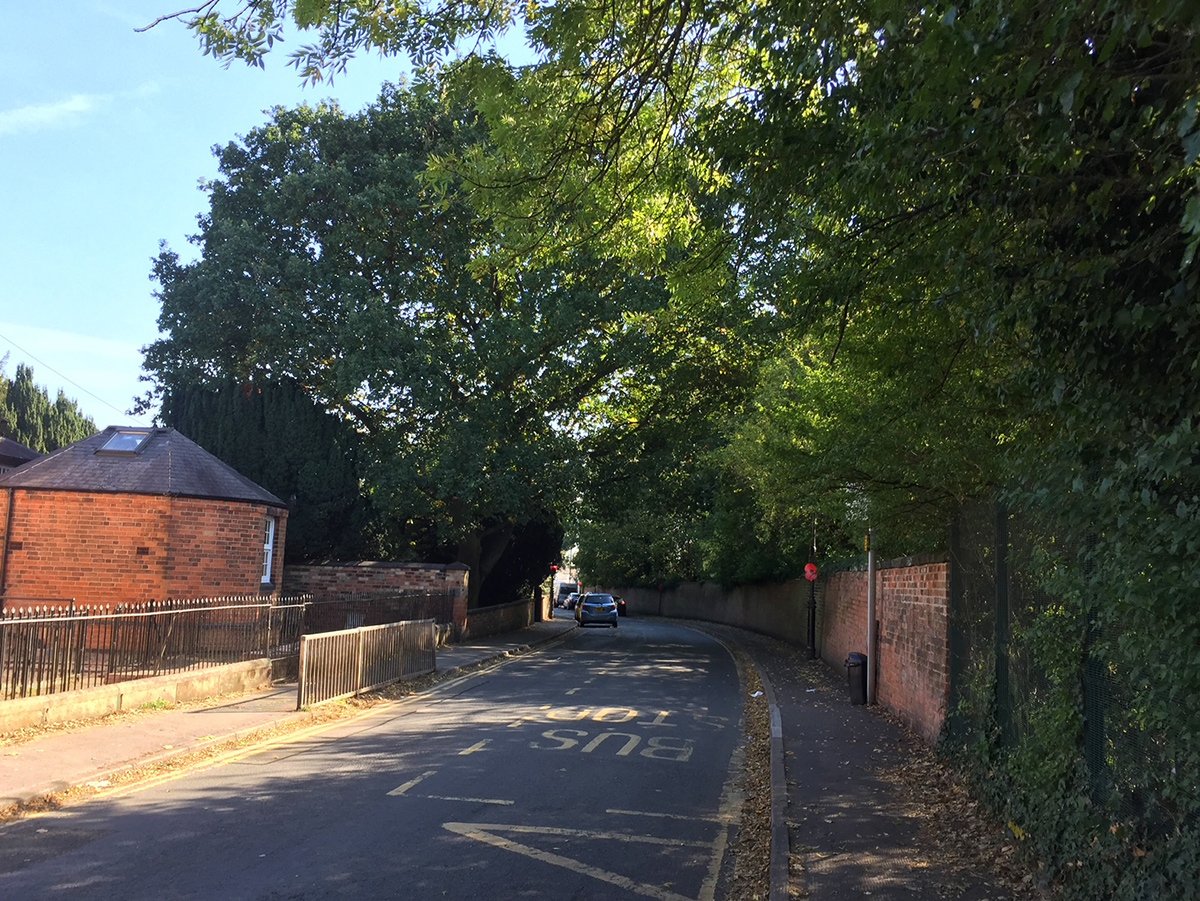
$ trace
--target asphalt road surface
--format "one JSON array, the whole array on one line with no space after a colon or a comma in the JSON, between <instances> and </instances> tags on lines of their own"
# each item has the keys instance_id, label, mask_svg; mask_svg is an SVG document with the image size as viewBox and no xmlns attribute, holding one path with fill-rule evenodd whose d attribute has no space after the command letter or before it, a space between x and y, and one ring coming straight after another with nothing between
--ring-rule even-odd
<instances>
[{"instance_id":1,"label":"asphalt road surface","mask_svg":"<svg viewBox=\"0 0 1200 901\"><path fill-rule=\"evenodd\" d=\"M722 899L738 808L733 781L741 707L735 663L715 638L679 626L624 617L619 628L576 629L561 642L352 721L337 722L210 766L104 796L63 811L19 821L0 829L0 899L308 899L331 898L468 899Z\"/></svg>"}]
</instances>

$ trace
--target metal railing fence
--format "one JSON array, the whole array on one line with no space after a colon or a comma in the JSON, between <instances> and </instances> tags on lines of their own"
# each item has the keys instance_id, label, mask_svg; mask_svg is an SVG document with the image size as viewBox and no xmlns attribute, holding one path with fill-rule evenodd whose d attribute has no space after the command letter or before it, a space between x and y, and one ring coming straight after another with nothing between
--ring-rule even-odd
<instances>
[{"instance_id":1,"label":"metal railing fence","mask_svg":"<svg viewBox=\"0 0 1200 901\"><path fill-rule=\"evenodd\" d=\"M432 672L435 667L435 620L426 619L302 636L300 648L298 708L335 700L368 691L399 680Z\"/></svg>"},{"instance_id":2,"label":"metal railing fence","mask_svg":"<svg viewBox=\"0 0 1200 901\"><path fill-rule=\"evenodd\" d=\"M133 604L7 607L0 616L0 700L45 695L261 658L278 659L297 653L304 608L312 600L306 597L282 598L272 602L236 597L159 601Z\"/></svg>"},{"instance_id":3,"label":"metal railing fence","mask_svg":"<svg viewBox=\"0 0 1200 901\"><path fill-rule=\"evenodd\" d=\"M1197 773L1182 768L1171 724L1154 723L1147 715L1173 687L1135 675L1147 669L1125 652L1118 623L1097 624L1081 601L1069 602L1044 590L1046 559L1038 547L1054 547L1060 560L1071 555L1039 533L1030 521L996 506L977 504L961 510L952 534L949 739L977 750L986 745L988 760L1037 749L1041 760L1051 751L1063 755L1065 781L1072 773L1083 772L1092 809L1142 836L1170 835L1188 826L1200 806ZM1070 745L1052 745L1047 723L1068 736Z\"/></svg>"},{"instance_id":4,"label":"metal railing fence","mask_svg":"<svg viewBox=\"0 0 1200 901\"><path fill-rule=\"evenodd\" d=\"M109 605L78 605L71 601L14 606L11 598L0 613L0 701L83 689L106 684L266 658L294 669L299 656L300 636L352 627L420 619L450 622L453 597L437 593L411 592L387 596L331 596L317 599L307 595L267 599L256 596L235 596Z\"/></svg>"}]
</instances>

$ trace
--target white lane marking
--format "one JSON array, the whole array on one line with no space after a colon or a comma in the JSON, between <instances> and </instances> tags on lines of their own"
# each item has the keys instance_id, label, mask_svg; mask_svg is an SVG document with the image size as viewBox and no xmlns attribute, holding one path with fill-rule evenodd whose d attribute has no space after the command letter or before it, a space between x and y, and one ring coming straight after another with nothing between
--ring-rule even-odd
<instances>
[{"instance_id":1,"label":"white lane marking","mask_svg":"<svg viewBox=\"0 0 1200 901\"><path fill-rule=\"evenodd\" d=\"M710 817L694 815L687 815L658 812L652 812L610 808L604 812L611 815L638 816L643 817L673 819L688 821L694 821L727 824L735 821L724 816Z\"/></svg>"},{"instance_id":2,"label":"white lane marking","mask_svg":"<svg viewBox=\"0 0 1200 901\"><path fill-rule=\"evenodd\" d=\"M435 795L424 795L423 797L427 799L456 802L475 803L505 806L511 806L516 803L511 800L462 797Z\"/></svg>"},{"instance_id":3,"label":"white lane marking","mask_svg":"<svg viewBox=\"0 0 1200 901\"><path fill-rule=\"evenodd\" d=\"M387 796L402 796L412 788L428 777L436 774L437 770L430 770L388 792Z\"/></svg>"},{"instance_id":4,"label":"white lane marking","mask_svg":"<svg viewBox=\"0 0 1200 901\"><path fill-rule=\"evenodd\" d=\"M633 835L626 832L614 832L514 824L480 823L469 824L459 823L445 823L444 827L459 826L466 828L474 828L491 832L496 831L531 834L544 834L558 837L571 836L588 839L612 840L630 843L652 844L673 847L691 847L704 848L712 846L710 842L699 840L690 840L643 835Z\"/></svg>"},{"instance_id":5,"label":"white lane marking","mask_svg":"<svg viewBox=\"0 0 1200 901\"><path fill-rule=\"evenodd\" d=\"M442 827L456 834L543 862L603 881L643 896L668 901L692 901L686 897L657 886L640 883L619 874L588 865L564 856L525 845L494 834L492 830L556 835L575 834L595 838L608 837L626 841L646 841L652 843L675 845L694 844L646 837L638 837L615 833L590 833L579 830L564 830L544 827L512 826L501 824L474 824L448 822ZM708 843L698 843L704 847Z\"/></svg>"},{"instance_id":6,"label":"white lane marking","mask_svg":"<svg viewBox=\"0 0 1200 901\"><path fill-rule=\"evenodd\" d=\"M466 756L483 750L491 741L486 739L480 741L469 747L459 752L458 751L458 756Z\"/></svg>"},{"instance_id":7,"label":"white lane marking","mask_svg":"<svg viewBox=\"0 0 1200 901\"><path fill-rule=\"evenodd\" d=\"M739 730L743 736L730 757L720 804L719 815L723 821L732 824L740 823L740 813L744 796L737 776L744 768L746 740L745 715L744 710L739 722ZM719 830L718 836L713 843L709 874L701 888L700 901L710 901L714 898L722 864L728 849L731 829L727 827ZM744 671L742 661L722 643L726 651L734 661L740 686L747 684L747 675Z\"/></svg>"}]
</instances>

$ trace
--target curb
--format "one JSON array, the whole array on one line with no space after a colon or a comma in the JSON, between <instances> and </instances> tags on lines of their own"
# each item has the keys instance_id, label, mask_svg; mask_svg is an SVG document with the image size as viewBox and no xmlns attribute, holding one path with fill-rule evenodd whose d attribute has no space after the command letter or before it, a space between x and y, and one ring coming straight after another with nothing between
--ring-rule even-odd
<instances>
[{"instance_id":1,"label":"curb","mask_svg":"<svg viewBox=\"0 0 1200 901\"><path fill-rule=\"evenodd\" d=\"M787 791L782 732L782 719L773 688L762 665L743 646L742 649L753 664L758 675L769 710L770 734L770 769L771 815L769 869L769 901L790 901L790 836L786 821ZM693 628L714 638L729 650L722 637L698 627L689 622L684 622L686 627Z\"/></svg>"},{"instance_id":2,"label":"curb","mask_svg":"<svg viewBox=\"0 0 1200 901\"><path fill-rule=\"evenodd\" d=\"M754 662L768 704L770 720L771 841L770 862L770 901L789 901L789 870L790 838L786 822L787 790L784 762L781 715L772 686L764 669L758 661Z\"/></svg>"}]
</instances>

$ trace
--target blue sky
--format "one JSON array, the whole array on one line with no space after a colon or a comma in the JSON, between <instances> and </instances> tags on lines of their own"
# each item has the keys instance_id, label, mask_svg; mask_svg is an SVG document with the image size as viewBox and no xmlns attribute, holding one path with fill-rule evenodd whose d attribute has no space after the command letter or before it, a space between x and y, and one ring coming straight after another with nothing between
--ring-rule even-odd
<instances>
[{"instance_id":1,"label":"blue sky","mask_svg":"<svg viewBox=\"0 0 1200 901\"><path fill-rule=\"evenodd\" d=\"M123 413L143 391L140 348L157 337L157 306L149 273L161 239L186 258L194 254L187 241L207 203L197 181L218 174L212 150L263 123L268 108L335 98L345 111L357 111L375 99L383 82L398 80L406 73L402 61L361 55L333 84L304 89L286 57L293 43L278 46L265 71L236 64L228 68L202 54L193 36L179 23L167 22L142 35L133 30L178 7L167 0L75 0L69 3L5 3L0 51L0 354L9 353L5 373L11 378L19 361L33 365L36 382L48 388L53 398L61 387L100 426L149 422Z\"/></svg>"}]
</instances>

